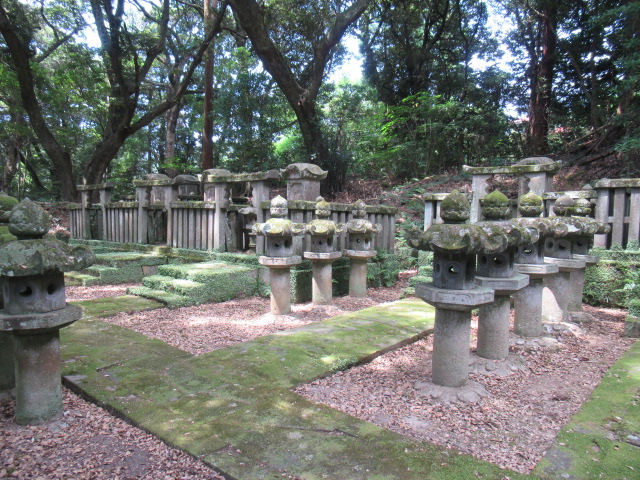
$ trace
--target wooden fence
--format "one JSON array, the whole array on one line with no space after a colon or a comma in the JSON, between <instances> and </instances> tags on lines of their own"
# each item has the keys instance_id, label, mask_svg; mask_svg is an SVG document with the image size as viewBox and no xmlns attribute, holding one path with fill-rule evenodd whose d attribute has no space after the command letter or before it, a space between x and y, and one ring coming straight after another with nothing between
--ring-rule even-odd
<instances>
[{"instance_id":1,"label":"wooden fence","mask_svg":"<svg viewBox=\"0 0 640 480\"><path fill-rule=\"evenodd\" d=\"M201 182L194 177L170 179L159 175L153 175L143 180L135 180L136 201L111 202L112 183L79 186L82 203L69 205L71 238L104 240L123 243L161 244L173 247L207 250L232 251L254 249L258 255L264 253L264 242L262 238L250 238L249 233L254 222L263 222L270 217L270 184L282 177L287 181L287 195L289 199L289 218L298 223L307 223L313 219L320 181L327 175L316 166L309 164L292 164L280 173L273 171L251 174L235 174L222 170L211 170L205 173ZM369 221L381 224L382 230L373 242L378 250L389 252L394 250L395 208L374 205L366 207ZM352 204L331 203L333 221L344 224L351 219ZM252 203L235 203L232 194L243 184L250 185ZM337 248L344 248L346 244L346 233L337 237ZM304 248L303 240L297 240L298 251ZM99 196L99 203L91 203L91 198ZM204 200L190 200L198 197Z\"/></svg>"}]
</instances>

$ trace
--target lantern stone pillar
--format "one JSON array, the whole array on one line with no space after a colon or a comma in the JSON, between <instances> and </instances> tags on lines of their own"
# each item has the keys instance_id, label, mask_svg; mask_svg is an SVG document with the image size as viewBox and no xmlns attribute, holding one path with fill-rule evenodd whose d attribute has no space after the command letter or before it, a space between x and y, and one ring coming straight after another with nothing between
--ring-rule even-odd
<instances>
[{"instance_id":1,"label":"lantern stone pillar","mask_svg":"<svg viewBox=\"0 0 640 480\"><path fill-rule=\"evenodd\" d=\"M271 202L270 212L271 216L265 223L255 223L253 229L255 235L266 238L266 250L265 255L259 257L259 263L269 269L270 297L271 313L275 315L288 315L291 311L291 295L290 268L303 262L301 256L293 255L293 236L302 235L304 231L304 226L300 224L295 224L287 218L288 213L287 200L280 196L276 196Z\"/></svg>"},{"instance_id":2,"label":"lantern stone pillar","mask_svg":"<svg viewBox=\"0 0 640 480\"><path fill-rule=\"evenodd\" d=\"M529 285L514 295L514 330L517 335L524 337L537 337L543 334L542 315L543 283L545 278L558 273L559 269L555 264L545 263L544 254L544 240L551 227L550 219L539 217L544 210L543 199L537 194L530 192L519 199L519 213L522 217L517 220L520 225L526 228L535 229L539 234L536 242L519 246L515 258L515 267L518 272L529 275Z\"/></svg>"},{"instance_id":3,"label":"lantern stone pillar","mask_svg":"<svg viewBox=\"0 0 640 480\"><path fill-rule=\"evenodd\" d=\"M349 295L353 297L366 298L367 294L367 264L368 260L376 255L376 251L373 248L373 238L375 234L380 232L382 228L381 225L372 223L366 219L366 204L361 200L357 200L352 207L352 212L353 218L346 224L347 236L347 248L343 250L343 254L350 259L349 288Z\"/></svg>"},{"instance_id":4,"label":"lantern stone pillar","mask_svg":"<svg viewBox=\"0 0 640 480\"><path fill-rule=\"evenodd\" d=\"M433 283L416 285L416 295L436 308L431 380L417 382L415 386L419 393L443 401L475 401L488 394L482 385L469 381L470 339L471 310L494 301L493 290L475 284L476 255L484 252L488 245L486 232L476 225L466 224L470 214L470 206L467 198L455 190L443 200L441 207L441 217L444 223L431 225L427 231L422 232L418 230L408 233L408 245L421 250L434 251L433 270Z\"/></svg>"},{"instance_id":5,"label":"lantern stone pillar","mask_svg":"<svg viewBox=\"0 0 640 480\"><path fill-rule=\"evenodd\" d=\"M574 217L569 216L574 206L574 200L565 195L559 198L553 206L555 216L551 218L552 224L549 234L545 238L544 248L545 262L557 265L559 269L559 274L545 278L543 294L543 321L554 323L570 320L568 305L573 287L571 279L571 274L580 270L584 271L586 264L585 260L574 258L572 252L572 239L584 236L587 230L585 223Z\"/></svg>"},{"instance_id":6,"label":"lantern stone pillar","mask_svg":"<svg viewBox=\"0 0 640 480\"><path fill-rule=\"evenodd\" d=\"M0 331L11 333L15 341L16 422L20 424L34 424L41 423L51 418L62 410L59 341L59 329L79 319L82 315L81 308L66 304L64 289L64 272L84 269L92 264L96 257L84 246L72 247L58 240L43 238L50 226L50 217L42 208L26 199L11 210L10 231L19 239L0 246L0 279L6 307L0 313Z\"/></svg>"},{"instance_id":7,"label":"lantern stone pillar","mask_svg":"<svg viewBox=\"0 0 640 480\"><path fill-rule=\"evenodd\" d=\"M318 197L315 213L316 218L307 224L305 228L305 233L311 236L311 250L303 252L304 258L312 261L312 302L316 305L332 305L332 263L343 255L335 249L334 242L336 233L342 233L344 225L337 225L330 219L331 211L330 204L321 197Z\"/></svg>"},{"instance_id":8,"label":"lantern stone pillar","mask_svg":"<svg viewBox=\"0 0 640 480\"><path fill-rule=\"evenodd\" d=\"M591 212L591 204L587 199L579 198L574 201L574 207L569 212L584 224L584 235L572 237L572 244L571 246L573 258L580 260L584 260L586 265L585 269L573 270L570 274L570 280L571 288L567 307L570 318L574 321L579 323L593 320L592 316L583 311L582 303L585 281L585 273L586 267L596 265L600 260L598 256L589 254L589 252L594 243L594 239L595 235L605 235L609 233L611 229L610 224L597 221L589 216Z\"/></svg>"},{"instance_id":9,"label":"lantern stone pillar","mask_svg":"<svg viewBox=\"0 0 640 480\"><path fill-rule=\"evenodd\" d=\"M516 248L525 244L529 244L538 239L538 232L521 227L511 220L510 202L504 194L496 190L485 197L482 214L487 221L476 224L484 229L491 240L493 248L478 255L477 261L476 284L493 289L495 297L494 302L480 307L478 316L477 353L480 358L491 360L506 360L509 354L510 308L511 295L526 287L529 282L528 276L515 270L514 261Z\"/></svg>"}]
</instances>

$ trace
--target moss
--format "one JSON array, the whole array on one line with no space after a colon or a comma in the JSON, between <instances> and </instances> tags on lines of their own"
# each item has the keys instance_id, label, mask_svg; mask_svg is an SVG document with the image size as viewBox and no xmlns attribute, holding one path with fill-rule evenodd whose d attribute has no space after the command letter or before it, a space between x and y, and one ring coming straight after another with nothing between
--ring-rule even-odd
<instances>
[{"instance_id":1,"label":"moss","mask_svg":"<svg viewBox=\"0 0 640 480\"><path fill-rule=\"evenodd\" d=\"M625 308L625 296L623 292L625 281L625 262L602 260L596 265L587 267L585 271L585 282L583 294L583 302L593 305L604 305Z\"/></svg>"},{"instance_id":2,"label":"moss","mask_svg":"<svg viewBox=\"0 0 640 480\"><path fill-rule=\"evenodd\" d=\"M627 435L640 433L640 405L637 400L638 387L640 383L640 343L636 342L609 370L582 408L562 430L558 436L554 445L536 468L534 474L540 478L635 478L632 472L640 470L640 459L638 448L627 443Z\"/></svg>"}]
</instances>

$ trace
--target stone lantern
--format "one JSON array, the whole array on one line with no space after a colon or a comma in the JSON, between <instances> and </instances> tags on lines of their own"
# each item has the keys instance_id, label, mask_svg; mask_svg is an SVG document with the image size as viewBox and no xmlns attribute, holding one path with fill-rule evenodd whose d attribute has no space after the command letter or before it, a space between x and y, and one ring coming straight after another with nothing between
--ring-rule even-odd
<instances>
[{"instance_id":1,"label":"stone lantern","mask_svg":"<svg viewBox=\"0 0 640 480\"><path fill-rule=\"evenodd\" d=\"M544 251L546 262L556 264L559 269L558 274L545 278L543 294L543 308L542 315L543 321L552 322L562 322L570 319L568 306L570 298L575 298L574 286L571 277L572 273L584 272L586 265L585 259L574 258L572 252L572 244L574 239L583 237L587 234L589 229L586 223L575 217L571 217L575 203L569 196L565 195L557 200L553 208L556 216L550 217L551 227L545 238Z\"/></svg>"},{"instance_id":2,"label":"stone lantern","mask_svg":"<svg viewBox=\"0 0 640 480\"><path fill-rule=\"evenodd\" d=\"M478 255L477 275L475 280L478 285L493 289L495 293L494 303L484 305L479 308L477 351L479 357L491 360L506 360L509 354L510 306L511 295L527 286L529 282L528 276L515 270L515 254L519 246L533 244L538 238L537 231L527 229L512 221L509 200L504 194L496 190L485 197L481 212L486 221L476 224L486 232L489 242L493 244L490 252L484 252Z\"/></svg>"},{"instance_id":3,"label":"stone lantern","mask_svg":"<svg viewBox=\"0 0 640 480\"><path fill-rule=\"evenodd\" d=\"M44 422L59 413L62 408L60 355L59 348L59 330L82 317L81 308L66 304L63 272L81 270L93 264L95 257L91 251L82 246L72 247L61 241L44 237L50 226L50 217L42 208L26 198L11 211L10 230L18 239L0 246L0 278L5 305L4 310L0 311L0 331L9 332L14 336L15 344L16 422L20 424L34 424Z\"/></svg>"},{"instance_id":4,"label":"stone lantern","mask_svg":"<svg viewBox=\"0 0 640 480\"><path fill-rule=\"evenodd\" d=\"M433 251L433 283L416 285L416 295L436 308L432 362L432 382L419 382L415 385L421 393L446 401L474 401L487 394L483 386L468 380L470 352L469 345L470 338L471 310L494 301L494 291L475 284L476 255L490 252L493 248L484 229L475 225L465 224L470 214L470 204L467 198L458 191L454 191L443 200L441 207L441 217L444 223L431 225L426 232L414 231L408 235L408 243L414 248Z\"/></svg>"},{"instance_id":5,"label":"stone lantern","mask_svg":"<svg viewBox=\"0 0 640 480\"><path fill-rule=\"evenodd\" d=\"M571 249L572 255L574 259L585 261L586 267L596 265L600 260L598 256L589 254L590 250L593 246L595 234L608 234L611 228L609 224L597 221L589 216L591 212L591 204L586 198L575 199L573 208L568 213L578 218L584 224L583 235L572 236ZM570 272L570 279L571 287L570 296L567 306L570 318L574 321L582 322L591 320L591 316L582 310L582 302L585 280L585 269L578 269Z\"/></svg>"},{"instance_id":6,"label":"stone lantern","mask_svg":"<svg viewBox=\"0 0 640 480\"><path fill-rule=\"evenodd\" d=\"M376 251L372 249L374 234L381 232L381 225L372 223L366 219L366 204L361 200L357 200L352 207L352 212L353 218L346 223L347 237L347 244L348 248L343 250L343 254L350 259L349 296L366 298L367 274L367 260L376 255Z\"/></svg>"},{"instance_id":7,"label":"stone lantern","mask_svg":"<svg viewBox=\"0 0 640 480\"><path fill-rule=\"evenodd\" d=\"M302 262L301 256L293 255L293 235L303 235L304 229L303 224L296 224L287 218L288 212L287 200L280 196L272 198L270 210L271 216L265 223L256 223L253 227L253 233L266 237L266 254L259 257L259 263L269 268L270 276L270 283L271 313L275 315L285 315L291 313L290 298L290 268Z\"/></svg>"},{"instance_id":8,"label":"stone lantern","mask_svg":"<svg viewBox=\"0 0 640 480\"><path fill-rule=\"evenodd\" d=\"M529 192L520 198L518 210L522 217L515 220L522 226L538 231L538 240L532 243L519 246L515 258L516 270L520 273L529 275L529 285L514 295L514 329L516 334L525 337L536 337L542 335L542 308L543 282L545 278L558 273L559 269L556 264L545 263L544 250L545 239L549 234L552 224L552 219L540 217L544 209L543 199L533 192Z\"/></svg>"},{"instance_id":9,"label":"stone lantern","mask_svg":"<svg viewBox=\"0 0 640 480\"><path fill-rule=\"evenodd\" d=\"M0 391L10 389L15 386L15 372L14 363L15 343L13 337L10 333L0 332ZM9 221L12 208L18 204L18 200L1 192L0 193L0 245L16 239L9 231ZM1 289L0 291L0 309L3 306Z\"/></svg>"},{"instance_id":10,"label":"stone lantern","mask_svg":"<svg viewBox=\"0 0 640 480\"><path fill-rule=\"evenodd\" d=\"M304 258L312 261L312 303L318 305L328 305L332 303L332 263L343 255L340 251L335 251L334 240L336 234L344 231L344 225L337 225L329 218L331 214L330 204L321 197L318 197L315 212L316 218L306 225L305 232L310 235L311 242L310 251L303 252Z\"/></svg>"}]
</instances>

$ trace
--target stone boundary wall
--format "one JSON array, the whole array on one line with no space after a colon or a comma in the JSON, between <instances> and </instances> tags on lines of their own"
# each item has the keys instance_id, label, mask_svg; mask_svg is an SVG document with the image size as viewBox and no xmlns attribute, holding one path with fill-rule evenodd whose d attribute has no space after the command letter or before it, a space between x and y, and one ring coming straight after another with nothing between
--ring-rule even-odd
<instances>
[{"instance_id":1,"label":"stone boundary wall","mask_svg":"<svg viewBox=\"0 0 640 480\"><path fill-rule=\"evenodd\" d=\"M629 245L637 246L640 241L640 179L604 179L596 181L593 188L589 186L579 191L552 192L553 176L559 169L559 164L545 157L531 157L523 160L512 166L488 167L472 167L464 166L463 170L472 175L472 221L481 220L480 207L482 200L491 191L491 180L494 175L507 175L517 177L519 186L518 196L521 196L532 190L543 198L545 209L544 216L553 216L553 207L557 198L565 194L575 199L580 198L588 199L595 208L593 216L600 222L608 223L611 227L610 233L594 235L594 246L608 248L615 244L625 248ZM424 216L424 229L435 223L441 223L440 214L440 204L447 193L425 193L422 197L425 203ZM515 200L512 210L514 216L518 215Z\"/></svg>"},{"instance_id":2,"label":"stone boundary wall","mask_svg":"<svg viewBox=\"0 0 640 480\"><path fill-rule=\"evenodd\" d=\"M233 174L227 170L213 169L204 171L200 179L187 175L180 175L173 179L157 174L151 174L133 182L136 188L135 201L111 202L111 193L115 185L110 182L94 185L80 185L81 203L69 205L71 237L75 239L94 239L124 243L159 244L180 248L224 251L255 250L257 254L265 253L264 239L249 236L253 223L262 223L269 218L269 204L273 183L282 180L286 181L291 220L307 224L313 217L321 182L328 174L314 164L293 164L280 171L275 170L246 174ZM375 205L367 207L368 220L382 225L382 230L375 242L375 247L385 252L394 252L396 208ZM351 204L332 203L332 220L345 223L351 219ZM250 201L243 201L234 197L249 185ZM337 239L339 249L345 246L346 233ZM304 246L301 239L298 247L301 251ZM99 203L91 203L97 196Z\"/></svg>"}]
</instances>

